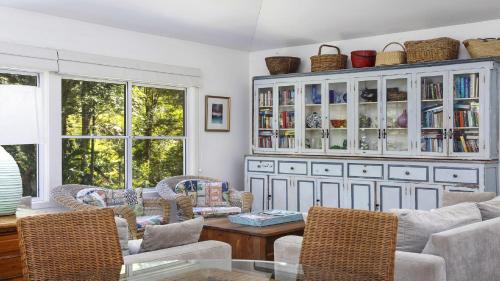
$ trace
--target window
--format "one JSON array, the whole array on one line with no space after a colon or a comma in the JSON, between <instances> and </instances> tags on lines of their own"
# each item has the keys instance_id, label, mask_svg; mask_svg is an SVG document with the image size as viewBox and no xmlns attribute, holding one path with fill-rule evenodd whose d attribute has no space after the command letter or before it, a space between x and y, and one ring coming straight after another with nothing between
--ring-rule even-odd
<instances>
[{"instance_id":1,"label":"window","mask_svg":"<svg viewBox=\"0 0 500 281\"><path fill-rule=\"evenodd\" d=\"M39 197L38 186L38 144L14 144L12 145L1 145L14 159L17 163L21 174L23 190L23 196ZM0 73L0 85L8 85L31 86L38 87L38 76L29 74Z\"/></svg>"},{"instance_id":2,"label":"window","mask_svg":"<svg viewBox=\"0 0 500 281\"><path fill-rule=\"evenodd\" d=\"M124 83L62 79L62 171L64 184L75 183L113 188L136 187L154 187L158 181L166 177L184 174L185 136L185 90L133 85Z\"/></svg>"}]
</instances>

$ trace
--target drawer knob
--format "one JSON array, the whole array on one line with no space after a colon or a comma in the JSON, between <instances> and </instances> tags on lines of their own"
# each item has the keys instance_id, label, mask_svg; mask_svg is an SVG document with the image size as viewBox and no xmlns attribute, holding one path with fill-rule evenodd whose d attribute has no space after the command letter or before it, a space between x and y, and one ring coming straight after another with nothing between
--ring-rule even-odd
<instances>
[{"instance_id":1,"label":"drawer knob","mask_svg":"<svg viewBox=\"0 0 500 281\"><path fill-rule=\"evenodd\" d=\"M326 172L329 172L329 169L327 168L326 167L324 171Z\"/></svg>"},{"instance_id":2,"label":"drawer knob","mask_svg":"<svg viewBox=\"0 0 500 281\"><path fill-rule=\"evenodd\" d=\"M292 167L290 167L290 170L294 170L295 169L292 165Z\"/></svg>"},{"instance_id":3,"label":"drawer knob","mask_svg":"<svg viewBox=\"0 0 500 281\"><path fill-rule=\"evenodd\" d=\"M365 169L362 170L363 173L367 173L367 170Z\"/></svg>"},{"instance_id":4,"label":"drawer knob","mask_svg":"<svg viewBox=\"0 0 500 281\"><path fill-rule=\"evenodd\" d=\"M257 165L257 168L261 168L261 165Z\"/></svg>"},{"instance_id":5,"label":"drawer knob","mask_svg":"<svg viewBox=\"0 0 500 281\"><path fill-rule=\"evenodd\" d=\"M410 172L409 171L405 171L405 175L408 175L406 176L410 175Z\"/></svg>"},{"instance_id":6,"label":"drawer knob","mask_svg":"<svg viewBox=\"0 0 500 281\"><path fill-rule=\"evenodd\" d=\"M320 199L317 199L316 202L319 203L320 203Z\"/></svg>"},{"instance_id":7,"label":"drawer knob","mask_svg":"<svg viewBox=\"0 0 500 281\"><path fill-rule=\"evenodd\" d=\"M458 178L458 175L457 174L453 174L453 178Z\"/></svg>"}]
</instances>

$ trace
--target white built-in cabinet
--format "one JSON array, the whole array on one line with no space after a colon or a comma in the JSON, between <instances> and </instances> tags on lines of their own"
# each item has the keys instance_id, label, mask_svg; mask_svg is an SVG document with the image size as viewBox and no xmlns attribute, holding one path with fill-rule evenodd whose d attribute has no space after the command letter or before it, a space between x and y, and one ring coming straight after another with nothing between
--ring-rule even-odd
<instances>
[{"instance_id":1,"label":"white built-in cabinet","mask_svg":"<svg viewBox=\"0 0 500 281\"><path fill-rule=\"evenodd\" d=\"M494 159L498 157L498 109L497 64L494 60L477 62L438 64L427 64L412 68L346 71L337 73L275 78L271 76L255 78L254 83L254 128L253 153L369 156L376 157L420 157L443 158Z\"/></svg>"}]
</instances>

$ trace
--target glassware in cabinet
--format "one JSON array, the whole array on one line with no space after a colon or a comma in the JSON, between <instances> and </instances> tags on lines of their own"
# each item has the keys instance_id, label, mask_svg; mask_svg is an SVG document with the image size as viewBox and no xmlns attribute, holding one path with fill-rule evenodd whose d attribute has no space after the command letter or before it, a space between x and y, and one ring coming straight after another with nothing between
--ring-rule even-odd
<instances>
[{"instance_id":1,"label":"glassware in cabinet","mask_svg":"<svg viewBox=\"0 0 500 281\"><path fill-rule=\"evenodd\" d=\"M420 152L427 154L439 154L446 153L445 148L444 150L447 135L446 130L446 123L444 118L445 114L445 105L443 101L445 99L444 76L442 75L435 75L431 76L424 76L420 77L420 96L419 100L420 116Z\"/></svg>"},{"instance_id":2,"label":"glassware in cabinet","mask_svg":"<svg viewBox=\"0 0 500 281\"><path fill-rule=\"evenodd\" d=\"M303 108L303 115L302 117L304 121L303 136L304 136L303 143L303 148L307 151L319 151L323 150L323 140L325 136L325 132L323 128L322 95L322 83L317 83L315 84L305 84L303 89L304 93Z\"/></svg>"},{"instance_id":3,"label":"glassware in cabinet","mask_svg":"<svg viewBox=\"0 0 500 281\"><path fill-rule=\"evenodd\" d=\"M295 108L296 100L296 90L295 86L291 85L290 86L278 86L278 141L277 148L280 149L291 150L296 148L296 140L295 142L296 131L295 133L296 127Z\"/></svg>"},{"instance_id":4,"label":"glassware in cabinet","mask_svg":"<svg viewBox=\"0 0 500 281\"><path fill-rule=\"evenodd\" d=\"M328 149L330 150L339 152L348 150L348 98L348 82L330 82L328 85L328 131Z\"/></svg>"},{"instance_id":5,"label":"glassware in cabinet","mask_svg":"<svg viewBox=\"0 0 500 281\"><path fill-rule=\"evenodd\" d=\"M381 137L379 127L379 102L378 80L362 80L357 82L357 119L358 117L357 139L358 143L357 148L359 151L370 152L380 152L380 146L379 141Z\"/></svg>"},{"instance_id":6,"label":"glassware in cabinet","mask_svg":"<svg viewBox=\"0 0 500 281\"><path fill-rule=\"evenodd\" d=\"M453 128L450 137L452 140L452 149L453 153L479 153L480 151L479 139L480 135L480 86L479 73L462 73L453 75L453 105L452 122Z\"/></svg>"},{"instance_id":7,"label":"glassware in cabinet","mask_svg":"<svg viewBox=\"0 0 500 281\"><path fill-rule=\"evenodd\" d=\"M409 85L410 77L385 78L385 127L382 132L382 138L384 139L386 152L396 152L398 153L410 151L409 140L409 126L411 123L409 113L408 102L410 99Z\"/></svg>"},{"instance_id":8,"label":"glassware in cabinet","mask_svg":"<svg viewBox=\"0 0 500 281\"><path fill-rule=\"evenodd\" d=\"M274 92L272 87L266 87L262 88L258 88L257 93L258 97L258 105L257 112L258 116L257 121L257 147L263 149L273 149L274 146L273 141L273 120L274 122L273 115L274 115L273 104Z\"/></svg>"}]
</instances>

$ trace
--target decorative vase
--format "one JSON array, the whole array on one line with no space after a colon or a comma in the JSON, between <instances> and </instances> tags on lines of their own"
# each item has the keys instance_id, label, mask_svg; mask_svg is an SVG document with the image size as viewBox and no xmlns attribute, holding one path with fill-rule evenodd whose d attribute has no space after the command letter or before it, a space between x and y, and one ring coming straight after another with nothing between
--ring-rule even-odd
<instances>
[{"instance_id":1,"label":"decorative vase","mask_svg":"<svg viewBox=\"0 0 500 281\"><path fill-rule=\"evenodd\" d=\"M4 148L0 146L0 215L10 215L15 214L22 195L22 182L20 172L17 164L13 158Z\"/></svg>"},{"instance_id":2,"label":"decorative vase","mask_svg":"<svg viewBox=\"0 0 500 281\"><path fill-rule=\"evenodd\" d=\"M406 128L407 126L408 116L407 118L407 113L406 108L401 115L397 118L397 125L402 128Z\"/></svg>"}]
</instances>

